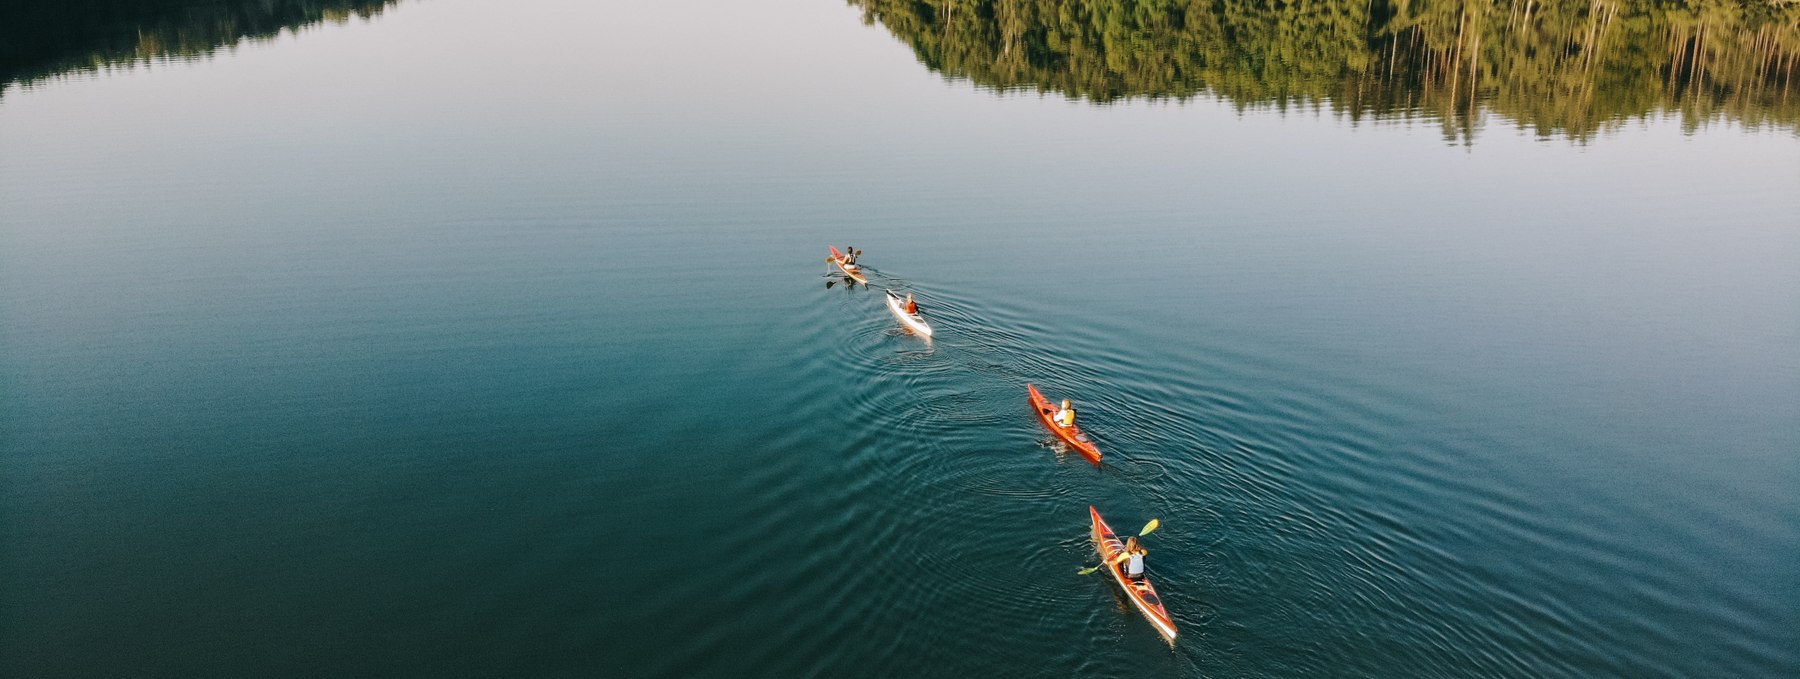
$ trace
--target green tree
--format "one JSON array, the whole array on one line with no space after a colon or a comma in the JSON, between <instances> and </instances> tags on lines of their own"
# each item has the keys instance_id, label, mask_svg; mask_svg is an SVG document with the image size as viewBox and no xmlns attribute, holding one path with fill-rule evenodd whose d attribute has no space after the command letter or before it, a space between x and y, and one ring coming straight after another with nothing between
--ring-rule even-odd
<instances>
[{"instance_id":1,"label":"green tree","mask_svg":"<svg viewBox=\"0 0 1800 679\"><path fill-rule=\"evenodd\" d=\"M1442 122L1447 138L1468 139L1484 112L1500 115L1523 129L1580 140L1633 119L1675 112L1691 127L1726 118L1747 125L1800 129L1800 94L1792 88L1800 58L1800 1L1690 0L1291 0L850 0L869 22L885 26L933 70L995 90L1050 92L1103 104L1128 98L1185 99L1206 93L1252 108L1327 104L1347 117L1428 116Z\"/></svg>"},{"instance_id":2,"label":"green tree","mask_svg":"<svg viewBox=\"0 0 1800 679\"><path fill-rule=\"evenodd\" d=\"M247 40L265 40L324 21L345 22L354 17L366 19L377 15L396 0L16 0L0 10L0 88L75 73L130 67L158 59L203 59L219 49Z\"/></svg>"}]
</instances>

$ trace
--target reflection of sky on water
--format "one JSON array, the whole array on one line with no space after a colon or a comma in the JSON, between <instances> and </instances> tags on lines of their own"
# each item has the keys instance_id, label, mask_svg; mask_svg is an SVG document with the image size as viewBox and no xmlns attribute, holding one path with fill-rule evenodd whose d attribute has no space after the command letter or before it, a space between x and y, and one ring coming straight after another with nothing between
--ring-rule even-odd
<instances>
[{"instance_id":1,"label":"reflection of sky on water","mask_svg":"<svg viewBox=\"0 0 1800 679\"><path fill-rule=\"evenodd\" d=\"M14 224L74 223L55 230L13 229L7 237L17 247L96 237L117 223L100 215L128 201L84 196L81 190L149 172L191 177L193 191L221 190L239 197L223 207L243 219L328 196L343 210L392 210L394 203L361 194L360 185L422 196L445 216L502 211L530 187L572 200L722 201L804 215L850 205L911 222L909 247L927 248L934 230L963 228L944 219L970 203L1010 205L1011 221L983 226L1010 257L994 263L978 251L942 255L1004 268L1054 254L1058 238L1093 239L1098 247L1139 248L1145 265L1203 279L1210 257L1253 256L1288 262L1290 270L1262 272L1270 292L1336 314L1357 308L1358 285L1406 287L1419 274L1444 287L1412 293L1416 308L1362 309L1416 325L1418 342L1444 331L1470 342L1471 355L1506 355L1509 342L1531 342L1504 329L1560 317L1579 352L1533 367L1550 375L1598 369L1611 359L1623 379L1631 361L1669 362L1697 350L1740 374L1745 409L1771 408L1793 384L1793 365L1766 371L1776 338L1795 336L1797 300L1795 236L1779 227L1795 214L1796 142L1789 134L1718 129L1687 135L1672 120L1647 121L1579 147L1490 123L1470 149L1446 145L1431 122L1351 121L1316 108L1246 111L1213 100L1092 106L1052 96L994 95L929 74L879 28L860 25L855 9L797 1L751 6L731 2L613 6L544 2L501 8L451 0L402 4L379 19L284 38L199 64L154 64L122 76L49 83L3 101L6 195ZM1679 384L1648 383L1644 399L1680 393ZM1571 297L1561 271L1578 269L1583 290ZM805 195L817 204L769 202L769 195ZM478 49L505 36L505 59ZM1074 290L1108 283L1069 273ZM1445 323L1495 324L1490 333Z\"/></svg>"}]
</instances>

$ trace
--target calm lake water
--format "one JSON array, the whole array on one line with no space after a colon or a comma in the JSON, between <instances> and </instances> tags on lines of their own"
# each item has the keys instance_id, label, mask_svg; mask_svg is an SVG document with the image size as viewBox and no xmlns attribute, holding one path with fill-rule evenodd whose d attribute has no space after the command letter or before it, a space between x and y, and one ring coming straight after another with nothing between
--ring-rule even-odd
<instances>
[{"instance_id":1,"label":"calm lake water","mask_svg":"<svg viewBox=\"0 0 1800 679\"><path fill-rule=\"evenodd\" d=\"M54 37L8 65L0 101L0 676L625 676L1788 677L1800 675L1800 147L1781 64L1795 52L1768 33L1668 58L1686 71L1633 76L1601 59L1557 57L1546 82L1577 72L1625 89L1535 88L1498 40L1463 36L1468 11L1356 45L1382 57L1310 47L1274 66L1240 24L1222 48L1192 12L1180 24L1139 12L1142 54L1102 30L1072 40L1027 2L922 5L816 0L625 2L356 2L185 25L178 11ZM1160 517L1147 565L1183 634L1170 649L1091 566L1087 505L1125 532ZM1098 469L1055 445L1025 404L1025 383L1073 400L1107 458ZM1668 46L1687 23L1629 15L1540 19L1543 30ZM904 333L882 307L880 288L915 292L938 334L931 342ZM822 260L828 243L863 248L874 286L844 288ZM1723 73L1741 42L1751 83ZM1490 61L1519 79L1461 78Z\"/></svg>"}]
</instances>

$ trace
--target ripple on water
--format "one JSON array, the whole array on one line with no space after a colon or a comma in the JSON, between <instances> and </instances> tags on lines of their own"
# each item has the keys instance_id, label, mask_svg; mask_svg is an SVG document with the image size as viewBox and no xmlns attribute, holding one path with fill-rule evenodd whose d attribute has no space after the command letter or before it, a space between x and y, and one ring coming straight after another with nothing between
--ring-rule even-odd
<instances>
[{"instance_id":1,"label":"ripple on water","mask_svg":"<svg viewBox=\"0 0 1800 679\"><path fill-rule=\"evenodd\" d=\"M1097 660L1118 652L1145 654L1161 643L1104 580L1071 575L1093 559L1082 508L1095 503L1121 524L1161 517L1165 527L1151 539L1152 573L1184 637L1168 655L1171 671L1200 673L1254 656L1295 676L1494 673L1641 671L1645 658L1609 658L1598 649L1680 643L1680 632L1658 620L1616 621L1603 615L1624 605L1585 606L1518 582L1556 581L1677 611L1691 586L1629 541L1549 513L1524 489L1486 479L1493 445L1442 421L1438 407L1401 383L1372 382L1336 365L1293 365L1279 348L1132 344L1131 319L1098 318L1071 328L1040 321L1060 316L1038 299L972 298L877 273L874 286L916 291L938 333L930 342L900 331L874 288L832 294L808 317L835 373L849 385L830 408L844 428L839 484L822 490L823 503L844 508L844 529L859 538L833 541L825 551L863 564L852 570L814 562L801 567L815 599L881 622L892 635L877 655L896 664L919 652L993 654L995 633L1032 637L1005 648L1063 648L1054 658L1016 658L1017 666L1112 672ZM1100 469L1063 450L1025 405L1025 383L1079 404L1084 424L1107 457Z\"/></svg>"}]
</instances>

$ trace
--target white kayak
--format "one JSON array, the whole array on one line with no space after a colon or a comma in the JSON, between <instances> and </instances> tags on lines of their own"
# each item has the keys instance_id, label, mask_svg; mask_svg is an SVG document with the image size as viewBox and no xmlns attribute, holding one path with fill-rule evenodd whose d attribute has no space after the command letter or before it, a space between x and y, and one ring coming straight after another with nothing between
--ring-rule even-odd
<instances>
[{"instance_id":1,"label":"white kayak","mask_svg":"<svg viewBox=\"0 0 1800 679\"><path fill-rule=\"evenodd\" d=\"M931 326L917 313L908 313L905 309L903 299L890 290L886 290L886 303L891 312L908 328L916 333L930 338L933 332Z\"/></svg>"}]
</instances>

